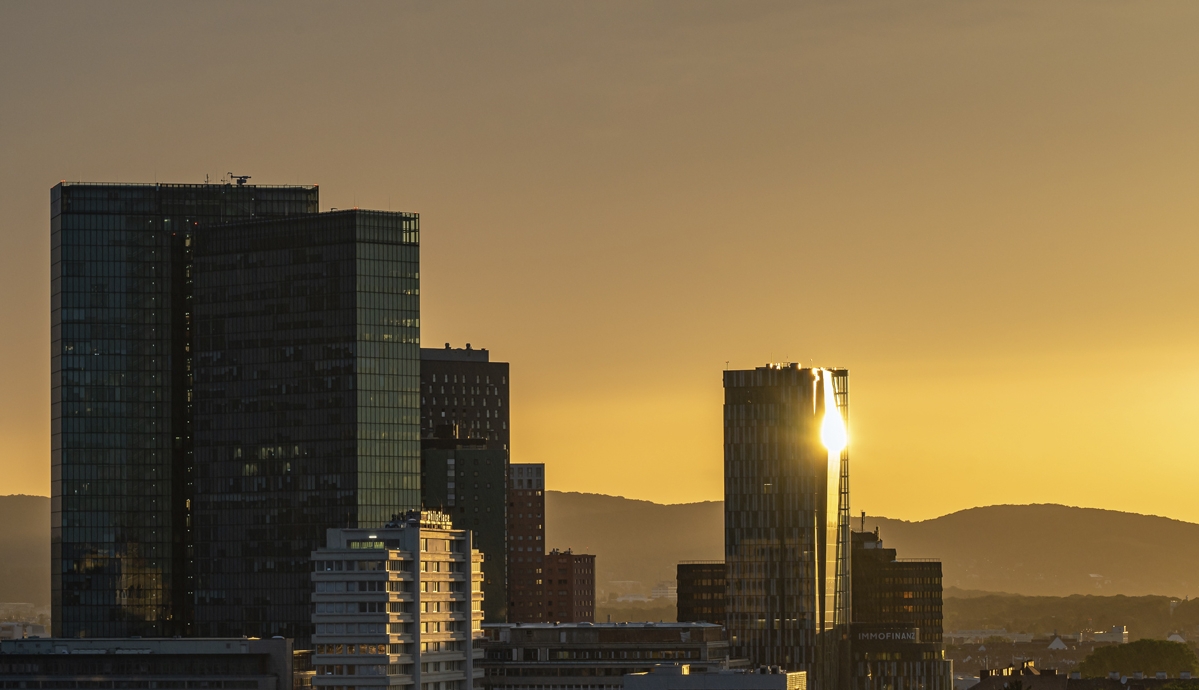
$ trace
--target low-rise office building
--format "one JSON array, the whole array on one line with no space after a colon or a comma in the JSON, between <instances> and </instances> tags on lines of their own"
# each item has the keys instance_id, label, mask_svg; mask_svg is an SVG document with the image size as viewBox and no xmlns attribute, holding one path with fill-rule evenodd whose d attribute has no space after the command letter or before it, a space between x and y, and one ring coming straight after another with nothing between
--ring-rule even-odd
<instances>
[{"instance_id":1,"label":"low-rise office building","mask_svg":"<svg viewBox=\"0 0 1199 690\"><path fill-rule=\"evenodd\" d=\"M484 626L485 638L484 678L481 687L488 690L621 690L625 674L649 672L655 665L665 662L688 662L692 671L712 671L728 668L729 645L721 626L705 623L574 623L570 624L509 624Z\"/></svg>"},{"instance_id":2,"label":"low-rise office building","mask_svg":"<svg viewBox=\"0 0 1199 690\"><path fill-rule=\"evenodd\" d=\"M252 690L290 690L292 682L292 641L282 638L262 639L248 638L32 638L0 641L0 688L38 689L43 688L192 688Z\"/></svg>"},{"instance_id":3,"label":"low-rise office building","mask_svg":"<svg viewBox=\"0 0 1199 690\"><path fill-rule=\"evenodd\" d=\"M624 690L806 690L806 672L787 672L775 667L765 667L757 670L729 669L700 673L692 673L688 664L655 665L649 672L640 672L623 676Z\"/></svg>"},{"instance_id":4,"label":"low-rise office building","mask_svg":"<svg viewBox=\"0 0 1199 690\"><path fill-rule=\"evenodd\" d=\"M952 662L945 659L942 637L943 627L941 562L933 560L897 559L896 549L884 548L878 532L852 532L852 570L850 646L853 690L953 690Z\"/></svg>"},{"instance_id":5,"label":"low-rise office building","mask_svg":"<svg viewBox=\"0 0 1199 690\"><path fill-rule=\"evenodd\" d=\"M683 622L706 622L724 625L726 617L726 567L724 561L690 561L677 564L677 620Z\"/></svg>"},{"instance_id":6,"label":"low-rise office building","mask_svg":"<svg viewBox=\"0 0 1199 690\"><path fill-rule=\"evenodd\" d=\"M470 531L453 529L449 516L441 512L411 511L379 529L329 529L327 545L312 554L314 646L312 687L321 690L381 690L386 686L408 686L413 690L471 690L482 672L477 665L483 651L474 641L482 635L482 555L472 547Z\"/></svg>"}]
</instances>

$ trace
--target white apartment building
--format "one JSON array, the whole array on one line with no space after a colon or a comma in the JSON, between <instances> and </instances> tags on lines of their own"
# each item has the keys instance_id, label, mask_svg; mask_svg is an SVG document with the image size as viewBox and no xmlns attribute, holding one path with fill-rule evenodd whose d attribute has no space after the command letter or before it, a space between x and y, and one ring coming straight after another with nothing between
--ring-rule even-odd
<instances>
[{"instance_id":1,"label":"white apartment building","mask_svg":"<svg viewBox=\"0 0 1199 690\"><path fill-rule=\"evenodd\" d=\"M326 546L312 553L314 645L312 663L316 671L311 682L315 690L385 690L402 686L414 690L473 690L475 679L482 678L482 646L474 641L482 637L482 554L472 547L470 531L452 529L449 515L433 511L410 511L378 529L328 529Z\"/></svg>"}]
</instances>

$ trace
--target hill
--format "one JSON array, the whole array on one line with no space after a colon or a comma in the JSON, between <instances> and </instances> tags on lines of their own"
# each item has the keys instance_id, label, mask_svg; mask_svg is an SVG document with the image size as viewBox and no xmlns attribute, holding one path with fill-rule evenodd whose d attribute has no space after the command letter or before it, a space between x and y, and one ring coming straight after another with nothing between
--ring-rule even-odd
<instances>
[{"instance_id":1,"label":"hill","mask_svg":"<svg viewBox=\"0 0 1199 690\"><path fill-rule=\"evenodd\" d=\"M0 496L0 602L21 602L32 603L38 606L49 606L50 599L50 499L46 497L19 495Z\"/></svg>"},{"instance_id":2,"label":"hill","mask_svg":"<svg viewBox=\"0 0 1199 690\"><path fill-rule=\"evenodd\" d=\"M548 548L573 548L576 552L597 554L597 599L604 600L608 593L639 593L648 595L658 581L675 582L677 562L688 560L723 560L723 502L714 502L668 505L605 495L546 491L546 542Z\"/></svg>"},{"instance_id":3,"label":"hill","mask_svg":"<svg viewBox=\"0 0 1199 690\"><path fill-rule=\"evenodd\" d=\"M1029 505L1000 505L964 510L930 520L911 522L882 518L866 518L867 528L878 527L886 545L898 548L900 557L928 557L942 559L946 587L1041 596L1068 596L1073 594L1198 596L1199 592L1199 525L1162 517L1114 511L1047 504Z\"/></svg>"},{"instance_id":4,"label":"hill","mask_svg":"<svg viewBox=\"0 0 1199 690\"><path fill-rule=\"evenodd\" d=\"M984 621L1005 621L998 627L1049 625L1037 616L1051 601L1004 602L1001 594L1053 597L1090 594L1101 595L1199 597L1199 525L1155 516L1053 505L1005 505L970 509L929 520L912 522L883 518L866 518L867 529L879 528L886 544L898 548L900 557L931 557L943 560L947 598L956 600L946 611L946 627L986 627ZM547 546L597 554L598 598L625 593L647 594L658 581L674 581L676 563L686 560L718 560L723 558L723 504L719 501L670 505L603 495L549 491L547 495ZM0 495L0 602L24 601L43 606L49 603L49 498ZM1144 618L1147 629L1171 628L1166 600L1128 601L1111 610L1118 601L1106 596L1060 602L1050 615L1063 617L1061 629L1074 627L1085 618L1098 626L1105 617L1094 608L1099 602L1117 618ZM1146 613L1116 613L1124 605Z\"/></svg>"},{"instance_id":5,"label":"hill","mask_svg":"<svg viewBox=\"0 0 1199 690\"><path fill-rule=\"evenodd\" d=\"M964 598L999 592L1036 596L1068 596L1073 594L1199 596L1199 525L1161 517L1057 505L1002 505L969 509L933 519L913 522L883 518L866 518L866 528L878 527L886 545L897 548L901 558L927 557L942 559L945 588L959 588ZM723 503L715 502L669 505L602 495L547 491L547 545L597 554L597 588L606 591L621 591L632 586L610 583L635 580L646 595L657 581L673 579L675 564L682 560L723 558Z\"/></svg>"}]
</instances>

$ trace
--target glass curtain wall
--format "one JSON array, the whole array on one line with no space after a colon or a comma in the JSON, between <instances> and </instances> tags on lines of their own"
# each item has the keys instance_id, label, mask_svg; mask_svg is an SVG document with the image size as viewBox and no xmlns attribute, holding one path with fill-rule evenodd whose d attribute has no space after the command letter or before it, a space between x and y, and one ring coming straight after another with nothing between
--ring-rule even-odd
<instances>
[{"instance_id":1,"label":"glass curtain wall","mask_svg":"<svg viewBox=\"0 0 1199 690\"><path fill-rule=\"evenodd\" d=\"M381 526L394 514L419 507L419 218L413 214L353 210L279 221L235 224L212 230L197 246L196 461L197 634L215 636L238 635L293 637L297 649L307 648L311 633L308 571L310 553L323 543L328 528Z\"/></svg>"},{"instance_id":2,"label":"glass curtain wall","mask_svg":"<svg viewBox=\"0 0 1199 690\"><path fill-rule=\"evenodd\" d=\"M190 476L192 459L190 363L191 323L191 243L208 225L236 219L314 213L317 209L317 188L210 185L62 183L51 189L52 631L55 636L158 636L190 633Z\"/></svg>"}]
</instances>

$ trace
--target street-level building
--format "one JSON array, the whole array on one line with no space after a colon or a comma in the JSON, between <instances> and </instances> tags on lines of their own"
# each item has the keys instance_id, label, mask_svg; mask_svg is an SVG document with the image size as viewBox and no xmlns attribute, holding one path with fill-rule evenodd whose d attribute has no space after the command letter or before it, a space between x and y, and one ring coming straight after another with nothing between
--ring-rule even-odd
<instances>
[{"instance_id":1,"label":"street-level building","mask_svg":"<svg viewBox=\"0 0 1199 690\"><path fill-rule=\"evenodd\" d=\"M658 664L649 671L624 675L624 690L806 690L806 672L787 672L775 667L763 667L759 669L726 669L692 674L690 664Z\"/></svg>"},{"instance_id":2,"label":"street-level building","mask_svg":"<svg viewBox=\"0 0 1199 690\"><path fill-rule=\"evenodd\" d=\"M486 655L482 663L485 671L481 687L487 690L621 690L626 674L648 672L657 664L673 662L689 664L692 671L713 671L729 668L729 646L721 626L704 623L574 623L570 624L508 624L484 626Z\"/></svg>"},{"instance_id":3,"label":"street-level building","mask_svg":"<svg viewBox=\"0 0 1199 690\"><path fill-rule=\"evenodd\" d=\"M484 651L475 639L482 636L482 555L472 547L470 531L453 529L449 516L435 511L410 511L377 529L330 529L326 546L312 553L314 649L312 687L324 690L374 690L392 686L407 686L414 690L472 690L483 671L477 665Z\"/></svg>"},{"instance_id":4,"label":"street-level building","mask_svg":"<svg viewBox=\"0 0 1199 690\"><path fill-rule=\"evenodd\" d=\"M37 638L0 641L0 688L235 688L239 690L291 690L293 683L291 641L283 638L128 638Z\"/></svg>"}]
</instances>

